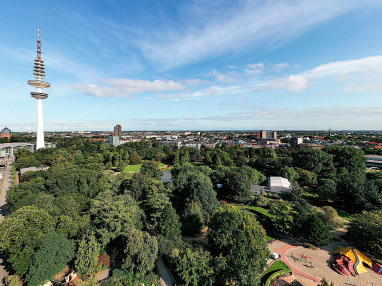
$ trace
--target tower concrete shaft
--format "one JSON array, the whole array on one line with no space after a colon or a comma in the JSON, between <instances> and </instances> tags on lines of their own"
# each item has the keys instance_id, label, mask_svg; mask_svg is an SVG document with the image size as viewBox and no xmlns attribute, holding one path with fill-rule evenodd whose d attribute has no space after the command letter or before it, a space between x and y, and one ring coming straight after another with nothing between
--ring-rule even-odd
<instances>
[{"instance_id":1,"label":"tower concrete shaft","mask_svg":"<svg viewBox=\"0 0 382 286\"><path fill-rule=\"evenodd\" d=\"M43 81L44 76L45 78L44 63L41 57L41 50L40 31L38 27L37 55L37 58L35 59L34 68L34 73L36 80L28 80L28 84L33 86L37 88L37 92L30 92L31 96L37 99L37 137L36 150L45 147L44 137L43 116L43 111L42 100L47 98L48 94L42 92L42 89L50 87L50 83Z\"/></svg>"}]
</instances>

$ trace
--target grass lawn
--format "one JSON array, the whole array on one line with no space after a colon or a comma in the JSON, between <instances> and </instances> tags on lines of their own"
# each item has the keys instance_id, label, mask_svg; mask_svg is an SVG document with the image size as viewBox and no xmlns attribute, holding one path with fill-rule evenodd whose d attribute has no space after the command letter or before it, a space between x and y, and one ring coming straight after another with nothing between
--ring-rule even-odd
<instances>
[{"instance_id":1,"label":"grass lawn","mask_svg":"<svg viewBox=\"0 0 382 286\"><path fill-rule=\"evenodd\" d=\"M264 285L269 277L274 273L280 270L287 270L291 271L289 267L283 262L279 260L277 261L275 261L261 276L261 285Z\"/></svg>"},{"instance_id":2,"label":"grass lawn","mask_svg":"<svg viewBox=\"0 0 382 286\"><path fill-rule=\"evenodd\" d=\"M348 212L338 209L336 209L338 213L339 217L341 217L342 218L350 221L355 219L355 215L347 213Z\"/></svg>"},{"instance_id":3,"label":"grass lawn","mask_svg":"<svg viewBox=\"0 0 382 286\"><path fill-rule=\"evenodd\" d=\"M138 165L130 165L126 167L125 166L124 172L127 173L132 172L136 173L140 172L140 169L142 165L140 164ZM165 165L166 164L160 163L159 164L159 168L163 168Z\"/></svg>"},{"instance_id":4,"label":"grass lawn","mask_svg":"<svg viewBox=\"0 0 382 286\"><path fill-rule=\"evenodd\" d=\"M266 240L269 241L278 239L278 237L274 230L273 226L270 220L272 217L272 215L270 215L268 210L264 208L256 206L249 206L239 208L246 211L255 217L260 223L266 231Z\"/></svg>"},{"instance_id":5,"label":"grass lawn","mask_svg":"<svg viewBox=\"0 0 382 286\"><path fill-rule=\"evenodd\" d=\"M269 215L269 210L262 207L256 206L249 206L244 208L246 208L246 209L261 213L262 214L266 216L267 217L271 218L274 216L270 214Z\"/></svg>"}]
</instances>

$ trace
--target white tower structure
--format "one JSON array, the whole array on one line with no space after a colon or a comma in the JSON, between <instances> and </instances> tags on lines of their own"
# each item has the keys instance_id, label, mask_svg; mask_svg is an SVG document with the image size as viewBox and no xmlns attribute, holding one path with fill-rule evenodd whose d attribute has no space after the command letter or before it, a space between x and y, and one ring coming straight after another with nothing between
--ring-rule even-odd
<instances>
[{"instance_id":1,"label":"white tower structure","mask_svg":"<svg viewBox=\"0 0 382 286\"><path fill-rule=\"evenodd\" d=\"M37 54L37 58L35 59L34 68L34 73L36 80L28 80L28 84L33 86L37 88L37 92L30 92L31 96L37 99L37 137L36 150L45 147L44 137L43 118L43 113L42 100L47 98L48 94L42 92L42 89L50 87L50 83L43 81L44 76L45 78L44 63L41 59L41 51L40 32L40 28L38 28Z\"/></svg>"}]
</instances>

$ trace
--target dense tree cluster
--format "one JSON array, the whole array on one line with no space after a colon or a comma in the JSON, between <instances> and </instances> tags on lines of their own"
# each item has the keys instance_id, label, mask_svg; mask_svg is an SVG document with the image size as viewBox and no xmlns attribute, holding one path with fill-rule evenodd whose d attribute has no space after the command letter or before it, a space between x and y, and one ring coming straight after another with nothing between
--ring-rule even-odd
<instances>
[{"instance_id":1,"label":"dense tree cluster","mask_svg":"<svg viewBox=\"0 0 382 286\"><path fill-rule=\"evenodd\" d=\"M12 269L31 285L38 285L48 280L69 264L85 279L93 279L99 268L99 257L101 253L109 254L112 265L120 265L113 272L113 276L104 281L103 285L133 285L145 283L160 285L154 267L158 254L166 257L181 283L188 285L257 285L269 254L262 225L294 236L316 245L325 245L330 240L329 229L340 226L336 208L359 214L352 222L349 231L349 239L362 249L370 249L376 253L381 253L379 239L382 203L382 176L365 172L365 159L362 151L351 147L328 146L322 150L308 149L286 149L221 147L217 148L174 148L142 142L124 144L115 148L103 142L95 142L79 137L73 139L57 138L59 148L39 150L33 153L20 149L17 153L14 165L17 169L33 166L49 166L47 170L28 173L21 178L21 183L8 191L7 200L11 213L0 225L0 250L4 252ZM255 197L251 191L254 185L265 184L266 176L280 176L288 178L294 186L290 195L271 197L265 194ZM269 212L270 217L266 222L238 208L231 207L229 203L262 206ZM172 182L163 183L159 162L172 166ZM138 173L132 174L125 170L128 165L141 165ZM208 229L203 243L193 241L195 236ZM321 213L312 208L309 199L324 206Z\"/></svg>"}]
</instances>

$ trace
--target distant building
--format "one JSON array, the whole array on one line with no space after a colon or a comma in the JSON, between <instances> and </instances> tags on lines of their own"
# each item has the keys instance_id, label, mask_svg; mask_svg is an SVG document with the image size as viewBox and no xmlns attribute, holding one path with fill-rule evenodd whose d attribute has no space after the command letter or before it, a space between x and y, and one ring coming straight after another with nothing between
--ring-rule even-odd
<instances>
[{"instance_id":1,"label":"distant building","mask_svg":"<svg viewBox=\"0 0 382 286\"><path fill-rule=\"evenodd\" d=\"M291 140L291 146L295 148L300 144L304 143L303 142L303 138L301 137L293 137Z\"/></svg>"},{"instance_id":2,"label":"distant building","mask_svg":"<svg viewBox=\"0 0 382 286\"><path fill-rule=\"evenodd\" d=\"M114 131L113 136L116 136L121 137L121 125L117 125L114 127Z\"/></svg>"},{"instance_id":3,"label":"distant building","mask_svg":"<svg viewBox=\"0 0 382 286\"><path fill-rule=\"evenodd\" d=\"M268 180L268 189L270 192L279 193L288 193L292 191L291 183L288 180L288 179L281 177L270 177Z\"/></svg>"},{"instance_id":4,"label":"distant building","mask_svg":"<svg viewBox=\"0 0 382 286\"><path fill-rule=\"evenodd\" d=\"M119 136L109 136L108 140L107 141L108 144L112 146L116 147L120 145L121 145L121 141Z\"/></svg>"},{"instance_id":5,"label":"distant building","mask_svg":"<svg viewBox=\"0 0 382 286\"><path fill-rule=\"evenodd\" d=\"M382 169L382 156L378 155L365 155L365 156L367 159L366 166L368 167L372 167L380 169Z\"/></svg>"},{"instance_id":6,"label":"distant building","mask_svg":"<svg viewBox=\"0 0 382 286\"><path fill-rule=\"evenodd\" d=\"M107 143L112 146L116 147L122 144L121 139L121 125L116 125L115 127L114 125L114 130L113 135L108 137Z\"/></svg>"},{"instance_id":7,"label":"distant building","mask_svg":"<svg viewBox=\"0 0 382 286\"><path fill-rule=\"evenodd\" d=\"M302 149L307 148L319 149L319 150L323 149L324 146L319 144L311 143L301 143L303 144L299 144L298 147L298 148Z\"/></svg>"},{"instance_id":8,"label":"distant building","mask_svg":"<svg viewBox=\"0 0 382 286\"><path fill-rule=\"evenodd\" d=\"M263 139L277 139L277 131L270 131L262 130L260 133L260 138Z\"/></svg>"},{"instance_id":9,"label":"distant building","mask_svg":"<svg viewBox=\"0 0 382 286\"><path fill-rule=\"evenodd\" d=\"M6 138L10 139L12 137L12 133L10 129L6 127L5 128L1 130L0 137L2 138Z\"/></svg>"}]
</instances>

